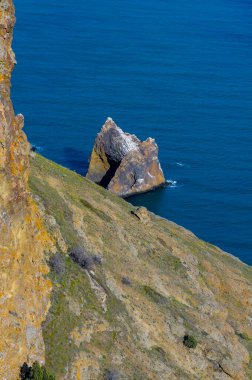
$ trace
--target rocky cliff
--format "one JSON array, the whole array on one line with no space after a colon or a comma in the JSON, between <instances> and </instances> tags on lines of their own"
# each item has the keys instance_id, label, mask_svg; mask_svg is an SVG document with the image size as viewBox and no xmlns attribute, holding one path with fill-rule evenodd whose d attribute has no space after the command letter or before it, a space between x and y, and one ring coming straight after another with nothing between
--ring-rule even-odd
<instances>
[{"instance_id":1,"label":"rocky cliff","mask_svg":"<svg viewBox=\"0 0 252 380\"><path fill-rule=\"evenodd\" d=\"M24 361L32 361L36 359L43 361L44 357L44 344L41 331L41 324L45 317L49 304L49 297L51 285L43 276L48 270L43 257L44 248L48 248L49 238L38 215L37 208L29 195L27 183L29 170L29 146L22 130L24 121L22 115L15 116L10 98L10 85L11 73L15 63L15 57L11 47L13 26L15 22L13 3L9 0L0 0L0 7L0 264L1 268L0 277L0 367L0 379L16 379L19 367Z\"/></svg>"},{"instance_id":2,"label":"rocky cliff","mask_svg":"<svg viewBox=\"0 0 252 380\"><path fill-rule=\"evenodd\" d=\"M97 136L91 156L87 176L87 178L120 196L128 196L133 194L145 192L156 188L165 183L165 179L158 157L158 147L153 138L148 138L146 141L142 142L134 135L123 132L114 122L110 117L106 122Z\"/></svg>"}]
</instances>

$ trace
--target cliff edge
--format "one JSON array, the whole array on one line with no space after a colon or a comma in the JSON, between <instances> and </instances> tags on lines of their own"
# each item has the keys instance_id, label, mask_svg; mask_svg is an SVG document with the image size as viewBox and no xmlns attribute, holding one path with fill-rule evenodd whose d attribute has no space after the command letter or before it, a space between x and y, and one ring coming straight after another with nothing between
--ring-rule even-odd
<instances>
[{"instance_id":1,"label":"cliff edge","mask_svg":"<svg viewBox=\"0 0 252 380\"><path fill-rule=\"evenodd\" d=\"M22 130L24 122L23 115L15 116L10 98L11 75L15 62L15 56L11 48L13 27L15 22L14 8L11 0L1 0L0 5L0 264L1 268L0 275L0 365L0 379L16 379L20 366L25 361L31 362L35 360L44 361L44 344L42 336L41 323L45 318L49 304L51 283L43 277L48 271L44 258L44 250L49 248L50 240L39 217L37 207L29 194L27 182L29 174L29 146L25 135Z\"/></svg>"}]
</instances>

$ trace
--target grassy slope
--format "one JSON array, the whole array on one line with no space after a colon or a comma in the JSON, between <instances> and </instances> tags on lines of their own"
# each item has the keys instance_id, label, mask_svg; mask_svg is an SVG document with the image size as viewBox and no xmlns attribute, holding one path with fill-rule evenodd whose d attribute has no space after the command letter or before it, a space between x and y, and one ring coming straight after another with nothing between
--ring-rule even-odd
<instances>
[{"instance_id":1,"label":"grassy slope","mask_svg":"<svg viewBox=\"0 0 252 380\"><path fill-rule=\"evenodd\" d=\"M32 161L31 190L43 206L48 229L55 238L57 249L62 252L66 267L64 276L51 272L54 288L51 308L44 326L47 365L60 378L64 376L75 379L102 379L106 369L118 370L124 379L168 379L213 378L215 372L225 375L221 368L232 375L232 363L236 360L236 366L243 374L245 369L243 350L241 344L250 348L251 332L247 316L251 308L248 299L251 288L251 269L215 247L197 239L194 235L173 223L149 214L150 219L146 225L132 214L133 206L78 175L47 160L37 154ZM66 249L81 245L89 255L96 254L102 256L102 265L94 268L91 274L83 270L68 257ZM183 346L183 338L186 333L196 337L199 342L196 350L189 350ZM130 286L122 285L122 276L127 276L131 282ZM206 352L214 352L209 359ZM247 374L252 369L246 368Z\"/></svg>"}]
</instances>

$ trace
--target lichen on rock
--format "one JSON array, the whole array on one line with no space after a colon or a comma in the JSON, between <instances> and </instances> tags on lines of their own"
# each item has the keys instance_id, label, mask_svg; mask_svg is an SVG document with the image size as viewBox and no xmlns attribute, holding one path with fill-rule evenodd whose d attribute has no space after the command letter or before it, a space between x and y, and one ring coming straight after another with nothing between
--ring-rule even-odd
<instances>
[{"instance_id":1,"label":"lichen on rock","mask_svg":"<svg viewBox=\"0 0 252 380\"><path fill-rule=\"evenodd\" d=\"M87 178L120 196L128 196L137 193L145 192L153 189L165 183L165 178L158 159L158 147L154 139L149 138L142 143L135 135L131 135L122 131L114 122L111 118L108 118L97 137L96 138L93 150L91 154Z\"/></svg>"},{"instance_id":2,"label":"lichen on rock","mask_svg":"<svg viewBox=\"0 0 252 380\"><path fill-rule=\"evenodd\" d=\"M49 297L51 289L51 282L43 277L48 271L44 258L44 250L51 246L50 239L45 230L36 205L30 196L28 187L29 167L29 146L25 135L23 131L24 119L22 115L15 116L10 96L11 74L16 61L11 47L13 26L15 22L14 7L11 0L1 0L0 5L0 264L1 268L0 275L0 334L1 338L0 345L0 379L16 379L21 365L26 361L32 363L35 359L43 363L44 357L44 344L42 334L41 324L45 318L49 305Z\"/></svg>"}]
</instances>

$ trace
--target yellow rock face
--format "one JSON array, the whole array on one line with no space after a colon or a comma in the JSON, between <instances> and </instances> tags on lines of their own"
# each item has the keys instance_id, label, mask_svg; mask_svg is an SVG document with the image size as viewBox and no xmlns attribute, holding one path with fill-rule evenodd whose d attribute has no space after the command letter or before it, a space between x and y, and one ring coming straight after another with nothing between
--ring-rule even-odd
<instances>
[{"instance_id":1,"label":"yellow rock face","mask_svg":"<svg viewBox=\"0 0 252 380\"><path fill-rule=\"evenodd\" d=\"M29 146L25 135L22 130L23 124L23 115L15 116L10 98L10 79L15 60L14 54L11 48L12 36L12 31L15 21L13 4L11 0L1 0L0 6L0 140L0 279L0 379L17 379L20 366L26 361L31 363L35 360L44 361L44 345L42 335L41 324L45 317L49 306L49 297L51 289L51 283L44 277L48 271L44 258L44 250L49 248L51 244L39 215L37 207L30 197L27 184L29 171Z\"/></svg>"}]
</instances>

